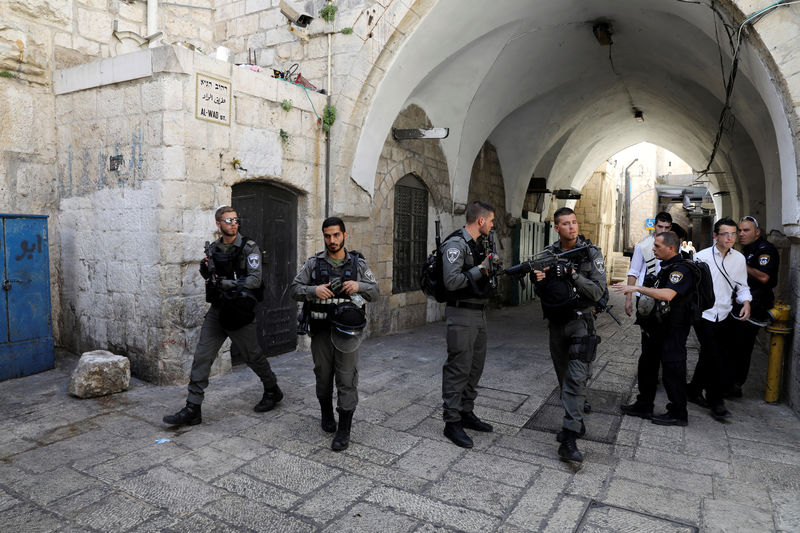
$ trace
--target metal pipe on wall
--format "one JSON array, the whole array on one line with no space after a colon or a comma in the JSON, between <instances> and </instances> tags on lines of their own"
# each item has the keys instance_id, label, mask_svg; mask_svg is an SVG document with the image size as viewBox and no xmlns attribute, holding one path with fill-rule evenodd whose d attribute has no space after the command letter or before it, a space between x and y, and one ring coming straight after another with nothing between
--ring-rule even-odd
<instances>
[{"instance_id":1,"label":"metal pipe on wall","mask_svg":"<svg viewBox=\"0 0 800 533\"><path fill-rule=\"evenodd\" d=\"M330 140L331 132L328 128L325 139L326 150L325 161L325 218L329 217L330 195ZM327 54L327 105L331 106L331 94L332 90L331 83L331 41L332 37L331 33L328 33L327 38L327 43L328 47Z\"/></svg>"},{"instance_id":2,"label":"metal pipe on wall","mask_svg":"<svg viewBox=\"0 0 800 533\"><path fill-rule=\"evenodd\" d=\"M158 0L147 0L147 29L146 36L153 36L158 30ZM149 47L154 47L155 45L154 40L149 42Z\"/></svg>"}]
</instances>

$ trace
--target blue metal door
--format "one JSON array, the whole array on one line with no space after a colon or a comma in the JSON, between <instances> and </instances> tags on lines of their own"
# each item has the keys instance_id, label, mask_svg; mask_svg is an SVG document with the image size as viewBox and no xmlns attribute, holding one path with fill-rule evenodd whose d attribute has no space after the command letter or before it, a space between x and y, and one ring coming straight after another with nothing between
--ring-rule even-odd
<instances>
[{"instance_id":1,"label":"blue metal door","mask_svg":"<svg viewBox=\"0 0 800 533\"><path fill-rule=\"evenodd\" d=\"M53 368L54 364L51 319L48 242L47 233L47 216L0 215L0 280L2 287L0 294L0 380L28 375Z\"/></svg>"}]
</instances>

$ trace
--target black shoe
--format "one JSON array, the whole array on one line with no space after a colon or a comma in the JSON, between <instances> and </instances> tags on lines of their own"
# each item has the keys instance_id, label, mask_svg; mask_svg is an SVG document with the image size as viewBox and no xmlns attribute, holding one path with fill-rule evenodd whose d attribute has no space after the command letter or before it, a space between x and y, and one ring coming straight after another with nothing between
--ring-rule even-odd
<instances>
[{"instance_id":1,"label":"black shoe","mask_svg":"<svg viewBox=\"0 0 800 533\"><path fill-rule=\"evenodd\" d=\"M265 389L261 401L253 407L255 412L266 412L274 409L277 403L283 398L283 394L277 384L275 386L269 389Z\"/></svg>"},{"instance_id":2,"label":"black shoe","mask_svg":"<svg viewBox=\"0 0 800 533\"><path fill-rule=\"evenodd\" d=\"M465 433L461 422L446 422L443 434L456 445L465 448L472 448L474 444L471 438Z\"/></svg>"},{"instance_id":3,"label":"black shoe","mask_svg":"<svg viewBox=\"0 0 800 533\"><path fill-rule=\"evenodd\" d=\"M173 415L168 415L163 417L163 422L172 426L193 425L197 425L202 422L201 411L201 405L187 402L186 406L177 413Z\"/></svg>"},{"instance_id":4,"label":"black shoe","mask_svg":"<svg viewBox=\"0 0 800 533\"><path fill-rule=\"evenodd\" d=\"M493 426L480 420L471 410L470 412L460 411L461 419L461 423L462 427L482 432L493 432Z\"/></svg>"},{"instance_id":5,"label":"black shoe","mask_svg":"<svg viewBox=\"0 0 800 533\"><path fill-rule=\"evenodd\" d=\"M639 417L645 419L649 419L653 418L653 413L652 408L649 409L636 402L626 405L621 405L620 410L624 415Z\"/></svg>"},{"instance_id":6,"label":"black shoe","mask_svg":"<svg viewBox=\"0 0 800 533\"><path fill-rule=\"evenodd\" d=\"M592 409L591 404L586 400L585 399L583 407L583 411L586 415L587 414L591 413Z\"/></svg>"},{"instance_id":7,"label":"black shoe","mask_svg":"<svg viewBox=\"0 0 800 533\"><path fill-rule=\"evenodd\" d=\"M558 454L560 459L566 461L572 461L580 463L583 461L583 457L577 447L576 443L577 433L566 428L563 432L564 439L558 449Z\"/></svg>"},{"instance_id":8,"label":"black shoe","mask_svg":"<svg viewBox=\"0 0 800 533\"><path fill-rule=\"evenodd\" d=\"M724 395L725 398L742 398L743 395L741 385L737 384L733 384L730 389L727 390Z\"/></svg>"},{"instance_id":9,"label":"black shoe","mask_svg":"<svg viewBox=\"0 0 800 533\"><path fill-rule=\"evenodd\" d=\"M665 412L665 413L652 416L652 423L657 425L672 426L688 426L688 420L684 418L678 418L669 412Z\"/></svg>"},{"instance_id":10,"label":"black shoe","mask_svg":"<svg viewBox=\"0 0 800 533\"><path fill-rule=\"evenodd\" d=\"M720 402L710 406L711 414L715 420L722 421L731 417L731 413L725 406L724 402L720 401Z\"/></svg>"},{"instance_id":11,"label":"black shoe","mask_svg":"<svg viewBox=\"0 0 800 533\"><path fill-rule=\"evenodd\" d=\"M563 429L557 433L556 438L557 442L561 443L565 442L567 430ZM580 431L576 434L576 438L580 438L584 436L586 432L585 424L581 421L581 427Z\"/></svg>"},{"instance_id":12,"label":"black shoe","mask_svg":"<svg viewBox=\"0 0 800 533\"><path fill-rule=\"evenodd\" d=\"M339 422L337 430L331 445L331 449L334 451L342 451L348 448L353 414L354 414L354 410L344 410L340 408L336 408L339 414Z\"/></svg>"},{"instance_id":13,"label":"black shoe","mask_svg":"<svg viewBox=\"0 0 800 533\"><path fill-rule=\"evenodd\" d=\"M337 427L336 421L334 417L332 399L330 398L325 399L319 398L319 400L321 411L321 428L328 433L332 433L336 431Z\"/></svg>"},{"instance_id":14,"label":"black shoe","mask_svg":"<svg viewBox=\"0 0 800 533\"><path fill-rule=\"evenodd\" d=\"M709 408L709 405L705 397L703 396L702 391L699 391L688 384L687 389L687 401L695 404L701 407L705 408Z\"/></svg>"}]
</instances>

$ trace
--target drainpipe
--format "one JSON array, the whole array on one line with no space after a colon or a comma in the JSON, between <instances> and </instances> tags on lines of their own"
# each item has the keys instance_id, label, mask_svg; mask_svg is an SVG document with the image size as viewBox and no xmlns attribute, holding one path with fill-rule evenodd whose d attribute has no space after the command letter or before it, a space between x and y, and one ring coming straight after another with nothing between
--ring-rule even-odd
<instances>
[{"instance_id":1,"label":"drainpipe","mask_svg":"<svg viewBox=\"0 0 800 533\"><path fill-rule=\"evenodd\" d=\"M330 139L331 133L330 129L326 132L325 143L325 218L329 217L330 199ZM327 105L331 106L331 95L332 91L331 82L331 69L332 33L327 33L327 43L328 47L327 54Z\"/></svg>"},{"instance_id":2,"label":"drainpipe","mask_svg":"<svg viewBox=\"0 0 800 533\"><path fill-rule=\"evenodd\" d=\"M629 173L629 168L639 160L636 157L625 169L624 173L625 179L625 208L624 231L624 236L622 246L622 252L627 248L630 237L631 195L631 185Z\"/></svg>"},{"instance_id":3,"label":"drainpipe","mask_svg":"<svg viewBox=\"0 0 800 533\"><path fill-rule=\"evenodd\" d=\"M147 27L146 36L150 36L154 35L157 31L158 25L158 0L147 0ZM152 41L149 42L149 47L154 47L155 43Z\"/></svg>"}]
</instances>

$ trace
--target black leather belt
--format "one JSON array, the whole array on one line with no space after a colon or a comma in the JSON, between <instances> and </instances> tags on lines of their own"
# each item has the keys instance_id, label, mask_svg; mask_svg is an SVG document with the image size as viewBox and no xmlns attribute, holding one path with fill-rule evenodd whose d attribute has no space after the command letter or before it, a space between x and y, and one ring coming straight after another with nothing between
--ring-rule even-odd
<instances>
[{"instance_id":1,"label":"black leather belt","mask_svg":"<svg viewBox=\"0 0 800 533\"><path fill-rule=\"evenodd\" d=\"M478 304L469 302L457 301L453 301L451 302L447 302L447 307L463 308L477 310L485 310L485 304Z\"/></svg>"}]
</instances>

